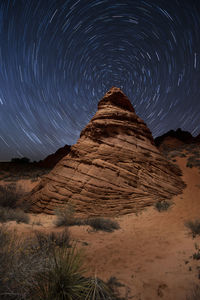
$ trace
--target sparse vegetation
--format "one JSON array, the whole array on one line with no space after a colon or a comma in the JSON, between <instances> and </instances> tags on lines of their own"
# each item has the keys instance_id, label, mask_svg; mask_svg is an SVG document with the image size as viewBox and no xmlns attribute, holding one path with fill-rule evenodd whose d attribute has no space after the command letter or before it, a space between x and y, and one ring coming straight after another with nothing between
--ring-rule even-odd
<instances>
[{"instance_id":1,"label":"sparse vegetation","mask_svg":"<svg viewBox=\"0 0 200 300\"><path fill-rule=\"evenodd\" d=\"M159 201L155 203L155 208L160 212L168 210L169 208L172 204L171 202L163 200L164 201Z\"/></svg>"},{"instance_id":2,"label":"sparse vegetation","mask_svg":"<svg viewBox=\"0 0 200 300\"><path fill-rule=\"evenodd\" d=\"M107 218L98 217L96 218L87 219L85 223L85 224L89 225L96 231L100 230L108 232L113 232L115 230L120 229L120 227L118 223L117 222Z\"/></svg>"},{"instance_id":3,"label":"sparse vegetation","mask_svg":"<svg viewBox=\"0 0 200 300\"><path fill-rule=\"evenodd\" d=\"M112 294L114 294L114 291L111 290L107 284L100 279L96 277L92 278L89 278L88 290L86 295L85 300L112 300L117 299L112 297Z\"/></svg>"},{"instance_id":4,"label":"sparse vegetation","mask_svg":"<svg viewBox=\"0 0 200 300\"><path fill-rule=\"evenodd\" d=\"M197 243L195 243L195 247L196 251L193 255L193 259L196 260L200 260L200 249Z\"/></svg>"},{"instance_id":5,"label":"sparse vegetation","mask_svg":"<svg viewBox=\"0 0 200 300\"><path fill-rule=\"evenodd\" d=\"M44 250L45 251L50 251L56 247L56 246L61 248L70 246L70 234L68 228L66 228L61 232L54 233L56 232L45 233L40 231L35 231L36 243L39 248Z\"/></svg>"},{"instance_id":6,"label":"sparse vegetation","mask_svg":"<svg viewBox=\"0 0 200 300\"><path fill-rule=\"evenodd\" d=\"M194 238L197 236L195 235L200 235L200 220L196 220L194 221L187 221L185 224L186 227L190 229L193 237Z\"/></svg>"},{"instance_id":7,"label":"sparse vegetation","mask_svg":"<svg viewBox=\"0 0 200 300\"><path fill-rule=\"evenodd\" d=\"M83 257L81 252L76 249L75 245L69 246L69 234L66 230L61 234L52 233L48 234L35 232L35 236L22 240L17 237L15 232L8 231L7 226L0 226L0 299L11 300L16 299L25 300L53 300L63 300L78 299L82 300L119 299L121 298L114 298L114 294L107 284L97 278L89 278L85 277L85 270L83 266Z\"/></svg>"},{"instance_id":8,"label":"sparse vegetation","mask_svg":"<svg viewBox=\"0 0 200 300\"><path fill-rule=\"evenodd\" d=\"M8 207L12 208L16 207L16 204L17 202L24 193L22 189L20 188L17 189L16 184L8 184L10 185L0 186L0 206L4 207Z\"/></svg>"},{"instance_id":9,"label":"sparse vegetation","mask_svg":"<svg viewBox=\"0 0 200 300\"><path fill-rule=\"evenodd\" d=\"M75 210L72 204L71 203L67 203L63 208L55 210L55 214L57 217L55 221L55 225L58 227L63 226L69 226L80 225L84 225L82 221L81 220L74 217Z\"/></svg>"},{"instance_id":10,"label":"sparse vegetation","mask_svg":"<svg viewBox=\"0 0 200 300\"><path fill-rule=\"evenodd\" d=\"M79 219L74 217L75 210L72 204L68 203L64 208L58 210L54 210L57 217L55 221L55 225L58 227L62 226L87 225L91 226L95 231L99 231L100 230L108 232L112 232L120 228L119 224L117 222L107 218L100 217L85 219Z\"/></svg>"},{"instance_id":11,"label":"sparse vegetation","mask_svg":"<svg viewBox=\"0 0 200 300\"><path fill-rule=\"evenodd\" d=\"M24 223L28 224L30 219L28 214L27 214L22 210L20 208L14 209L7 207L1 207L0 205L0 222L3 223L11 221L16 221L18 223Z\"/></svg>"},{"instance_id":12,"label":"sparse vegetation","mask_svg":"<svg viewBox=\"0 0 200 300\"><path fill-rule=\"evenodd\" d=\"M84 295L86 294L88 283L87 279L83 276L85 271L82 266L82 258L79 252L74 247L65 249L58 248L57 251L53 251L52 255L48 256L46 262L46 270L34 274L33 279L34 279L31 291L34 295L33 299L48 300L53 299L57 300L66 299L85 299Z\"/></svg>"}]
</instances>

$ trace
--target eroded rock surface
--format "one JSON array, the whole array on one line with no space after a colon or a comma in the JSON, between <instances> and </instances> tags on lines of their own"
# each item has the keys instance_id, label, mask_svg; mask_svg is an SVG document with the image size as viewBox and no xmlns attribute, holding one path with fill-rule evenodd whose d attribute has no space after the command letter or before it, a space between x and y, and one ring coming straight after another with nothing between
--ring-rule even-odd
<instances>
[{"instance_id":1,"label":"eroded rock surface","mask_svg":"<svg viewBox=\"0 0 200 300\"><path fill-rule=\"evenodd\" d=\"M184 186L180 176L181 172L176 166L169 163L161 154L154 144L151 132L143 121L136 114L132 105L129 100L119 88L113 88L105 94L105 95L98 105L98 111L81 133L80 137L76 144L72 146L70 151L54 168L49 174L44 177L39 185L33 190L29 196L31 203L31 211L38 212L52 213L56 207L61 206L69 201L75 205L77 214L84 216L114 216L139 211L145 207L153 204L159 200L169 199L174 195L181 193Z\"/></svg>"}]
</instances>

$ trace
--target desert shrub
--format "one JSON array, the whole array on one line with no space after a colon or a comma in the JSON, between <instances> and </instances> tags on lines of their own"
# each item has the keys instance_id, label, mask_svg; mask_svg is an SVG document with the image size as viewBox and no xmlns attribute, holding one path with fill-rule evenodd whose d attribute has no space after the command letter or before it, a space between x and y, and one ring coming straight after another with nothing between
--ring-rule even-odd
<instances>
[{"instance_id":1,"label":"desert shrub","mask_svg":"<svg viewBox=\"0 0 200 300\"><path fill-rule=\"evenodd\" d=\"M197 243L195 243L195 247L196 251L193 255L193 259L198 260L200 260L200 249Z\"/></svg>"},{"instance_id":2,"label":"desert shrub","mask_svg":"<svg viewBox=\"0 0 200 300\"><path fill-rule=\"evenodd\" d=\"M186 167L192 168L193 166L193 164L188 162L187 161Z\"/></svg>"},{"instance_id":3,"label":"desert shrub","mask_svg":"<svg viewBox=\"0 0 200 300\"><path fill-rule=\"evenodd\" d=\"M87 219L85 222L85 224L90 226L96 231L100 230L108 232L113 232L115 230L120 229L120 227L118 223L117 222L107 218L98 217L96 218Z\"/></svg>"},{"instance_id":4,"label":"desert shrub","mask_svg":"<svg viewBox=\"0 0 200 300\"><path fill-rule=\"evenodd\" d=\"M22 210L18 208L17 209L13 209L8 207L1 207L0 205L0 222L3 223L11 221L16 221L18 223L24 223L28 224L30 219L28 214L27 214Z\"/></svg>"},{"instance_id":5,"label":"desert shrub","mask_svg":"<svg viewBox=\"0 0 200 300\"><path fill-rule=\"evenodd\" d=\"M196 285L193 289L190 294L190 296L188 296L187 295L186 300L199 300L200 298L200 286Z\"/></svg>"},{"instance_id":6,"label":"desert shrub","mask_svg":"<svg viewBox=\"0 0 200 300\"><path fill-rule=\"evenodd\" d=\"M155 203L155 208L160 212L168 210L169 208L169 207L173 204L168 201L162 200L164 201L159 201Z\"/></svg>"},{"instance_id":7,"label":"desert shrub","mask_svg":"<svg viewBox=\"0 0 200 300\"><path fill-rule=\"evenodd\" d=\"M67 228L61 232L54 232L46 233L39 231L35 231L36 244L35 242L36 247L37 247L43 251L49 251L49 252L55 248L56 247L61 247L61 248L70 246L70 234L68 229Z\"/></svg>"},{"instance_id":8,"label":"desert shrub","mask_svg":"<svg viewBox=\"0 0 200 300\"><path fill-rule=\"evenodd\" d=\"M11 299L13 298L9 298L9 294L7 298L6 297L6 293L10 287L12 283L12 276L9 276L9 270L13 264L14 258L15 253L16 255L17 249L17 243L14 243L13 234L10 233L4 225L0 227L0 299Z\"/></svg>"},{"instance_id":9,"label":"desert shrub","mask_svg":"<svg viewBox=\"0 0 200 300\"><path fill-rule=\"evenodd\" d=\"M186 227L190 229L192 234L193 238L197 236L195 235L200 235L200 220L196 220L194 221L187 221L185 224Z\"/></svg>"},{"instance_id":10,"label":"desert shrub","mask_svg":"<svg viewBox=\"0 0 200 300\"><path fill-rule=\"evenodd\" d=\"M0 186L0 206L13 208L17 206L16 205L17 202L24 193L22 189L17 189L16 184L11 184L4 186Z\"/></svg>"},{"instance_id":11,"label":"desert shrub","mask_svg":"<svg viewBox=\"0 0 200 300\"><path fill-rule=\"evenodd\" d=\"M199 154L197 157L197 155L195 156L193 155L189 157L187 162L186 166L191 168L194 167L200 167L200 161Z\"/></svg>"},{"instance_id":12,"label":"desert shrub","mask_svg":"<svg viewBox=\"0 0 200 300\"><path fill-rule=\"evenodd\" d=\"M82 221L81 220L74 217L75 210L72 204L70 203L64 206L64 207L60 209L56 209L55 212L56 217L55 224L57 227L64 226L82 225L83 225Z\"/></svg>"}]
</instances>

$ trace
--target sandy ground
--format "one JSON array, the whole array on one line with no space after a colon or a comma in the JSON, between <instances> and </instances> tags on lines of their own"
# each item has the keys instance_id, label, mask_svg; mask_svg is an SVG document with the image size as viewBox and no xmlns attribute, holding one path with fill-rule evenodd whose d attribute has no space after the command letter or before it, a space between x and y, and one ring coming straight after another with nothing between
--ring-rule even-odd
<instances>
[{"instance_id":1,"label":"sandy ground","mask_svg":"<svg viewBox=\"0 0 200 300\"><path fill-rule=\"evenodd\" d=\"M173 205L166 212L158 212L155 208L151 207L146 209L141 213L122 216L116 219L119 222L121 229L112 233L96 232L85 226L79 226L70 227L71 236L77 243L78 247L83 248L86 263L89 275L95 275L106 281L112 276L116 277L118 281L125 285L121 290L122 296L126 295L128 299L154 300L158 299L173 300L183 300L190 295L190 291L196 284L200 284L198 266L200 267L200 261L194 260L191 256L196 252L194 244L196 243L200 245L200 236L193 239L184 223L189 220L200 219L200 170L196 168L186 168L186 158L177 158L177 163L183 171L183 179L187 185L182 195L177 196L173 198ZM55 217L41 214L39 215L30 215L31 219L30 224L17 224L13 222L8 223L10 228L17 228L23 235L28 234L33 230L56 231L63 228L56 229L53 223ZM38 182L22 181L24 182L17 182L27 190L34 186ZM39 220L42 225L36 225Z\"/></svg>"}]
</instances>

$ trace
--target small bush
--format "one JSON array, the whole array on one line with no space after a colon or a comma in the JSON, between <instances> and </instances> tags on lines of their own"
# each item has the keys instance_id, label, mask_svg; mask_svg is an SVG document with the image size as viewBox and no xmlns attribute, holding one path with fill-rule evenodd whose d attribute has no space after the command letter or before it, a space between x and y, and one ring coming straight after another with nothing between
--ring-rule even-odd
<instances>
[{"instance_id":1,"label":"small bush","mask_svg":"<svg viewBox=\"0 0 200 300\"><path fill-rule=\"evenodd\" d=\"M156 202L155 207L159 212L168 210L169 208L169 207L173 204L169 202L164 200L165 201L160 201Z\"/></svg>"},{"instance_id":2,"label":"small bush","mask_svg":"<svg viewBox=\"0 0 200 300\"><path fill-rule=\"evenodd\" d=\"M119 224L115 221L106 218L98 217L96 218L87 219L85 222L85 224L90 226L96 231L100 230L108 232L113 232L115 230L120 229L120 228Z\"/></svg>"},{"instance_id":3,"label":"small bush","mask_svg":"<svg viewBox=\"0 0 200 300\"><path fill-rule=\"evenodd\" d=\"M185 224L186 227L190 229L193 237L194 238L197 236L195 235L200 235L200 221L198 220L194 220L196 221L187 221Z\"/></svg>"},{"instance_id":4,"label":"small bush","mask_svg":"<svg viewBox=\"0 0 200 300\"><path fill-rule=\"evenodd\" d=\"M48 252L52 251L55 247L59 247L61 248L65 247L66 248L70 246L70 234L68 229L65 229L64 231L57 233L53 232L49 233L39 232L41 231L35 231L36 243L36 247L37 247L43 251L47 251Z\"/></svg>"},{"instance_id":5,"label":"small bush","mask_svg":"<svg viewBox=\"0 0 200 300\"><path fill-rule=\"evenodd\" d=\"M0 207L0 222L3 223L11 221L16 221L18 223L24 223L28 224L30 219L28 214L27 214L22 210L18 208L19 209L14 209L6 207Z\"/></svg>"},{"instance_id":6,"label":"small bush","mask_svg":"<svg viewBox=\"0 0 200 300\"><path fill-rule=\"evenodd\" d=\"M63 226L70 226L79 225L83 225L82 221L74 217L75 210L72 204L70 203L69 202L66 206L61 209L57 209L55 210L55 214L57 217L55 221L55 225L58 227Z\"/></svg>"},{"instance_id":7,"label":"small bush","mask_svg":"<svg viewBox=\"0 0 200 300\"><path fill-rule=\"evenodd\" d=\"M21 189L17 189L16 184L11 184L4 186L0 186L0 206L13 208L17 206L16 205L17 201L21 198L24 193L25 192Z\"/></svg>"}]
</instances>

